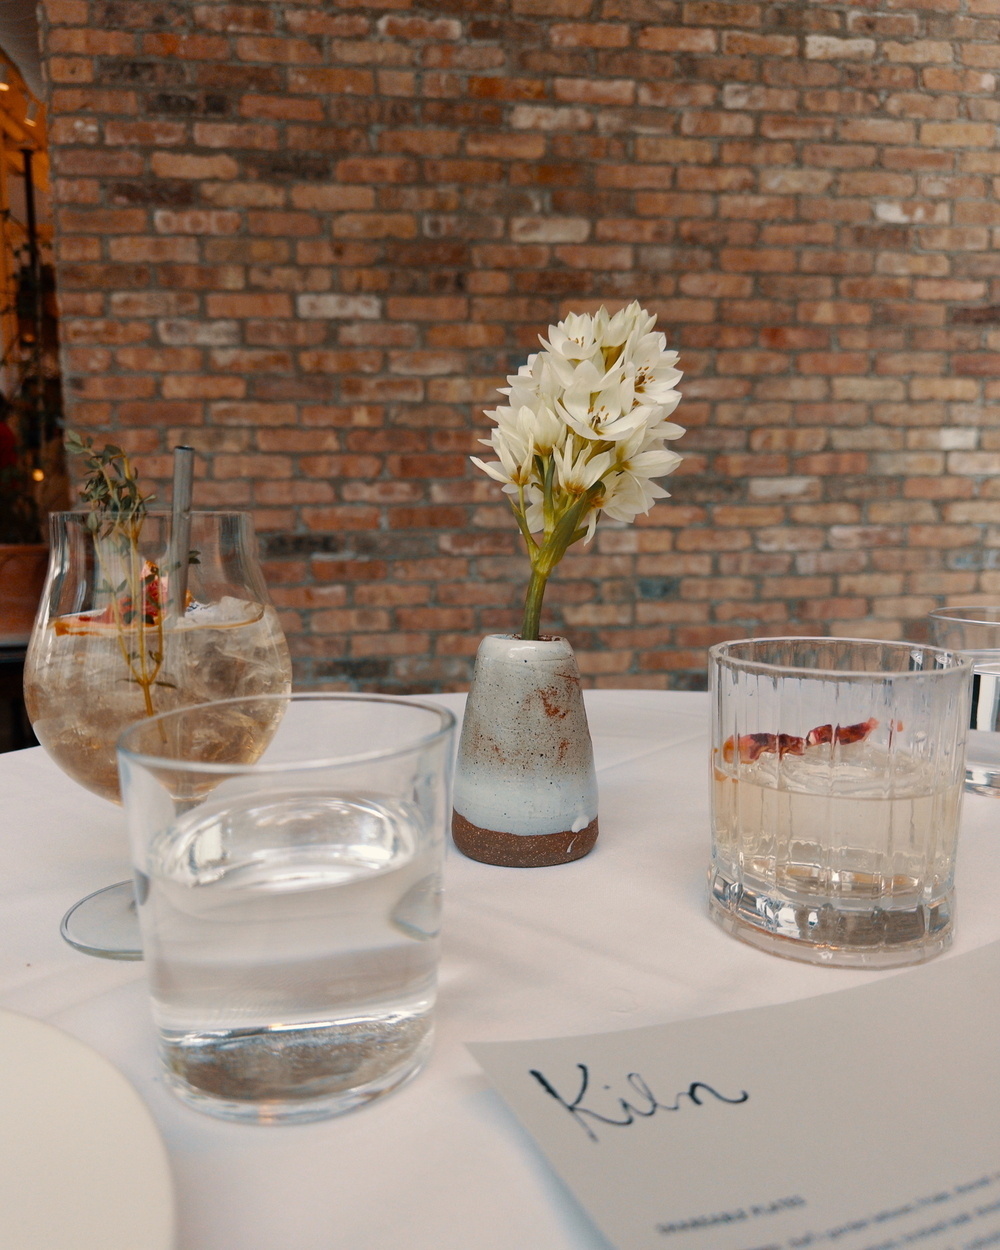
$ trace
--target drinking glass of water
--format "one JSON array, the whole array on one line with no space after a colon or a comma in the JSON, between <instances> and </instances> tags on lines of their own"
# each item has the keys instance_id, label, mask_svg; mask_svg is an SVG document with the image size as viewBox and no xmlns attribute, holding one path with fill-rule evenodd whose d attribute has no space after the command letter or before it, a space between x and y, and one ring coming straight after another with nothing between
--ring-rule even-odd
<instances>
[{"instance_id":1,"label":"drinking glass of water","mask_svg":"<svg viewBox=\"0 0 1000 1250\"><path fill-rule=\"evenodd\" d=\"M930 613L932 640L936 645L962 651L973 661L973 689L969 731L966 752L965 787L967 791L1000 797L1000 607L980 606L957 606L938 609Z\"/></svg>"},{"instance_id":2,"label":"drinking glass of water","mask_svg":"<svg viewBox=\"0 0 1000 1250\"><path fill-rule=\"evenodd\" d=\"M221 1117L263 1123L315 1120L342 1112L393 1090L417 1072L429 1054L436 987L442 863L449 809L454 716L434 704L377 696L293 694L227 700L160 714L132 726L119 741L119 757L152 1005L166 1079L182 1101ZM258 763L242 763L233 748L241 723L263 717L281 722Z\"/></svg>"},{"instance_id":3,"label":"drinking glass of water","mask_svg":"<svg viewBox=\"0 0 1000 1250\"><path fill-rule=\"evenodd\" d=\"M953 935L955 854L964 778L964 748L969 716L972 661L958 653L909 643L807 638L770 638L723 643L711 648L713 853L709 875L711 916L724 930L763 950L812 963L879 968L922 962L948 947Z\"/></svg>"}]
</instances>

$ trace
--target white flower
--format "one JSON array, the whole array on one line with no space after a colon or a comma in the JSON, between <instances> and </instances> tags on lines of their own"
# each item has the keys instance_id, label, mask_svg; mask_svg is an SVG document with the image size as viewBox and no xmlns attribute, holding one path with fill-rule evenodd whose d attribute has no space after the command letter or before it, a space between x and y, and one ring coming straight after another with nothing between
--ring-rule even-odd
<instances>
[{"instance_id":1,"label":"white flower","mask_svg":"<svg viewBox=\"0 0 1000 1250\"><path fill-rule=\"evenodd\" d=\"M524 403L516 411L512 408L497 409L493 415L498 423L498 428L510 442L520 448L532 447L534 454L546 455L564 442L567 434L566 428L553 411L544 404L535 409Z\"/></svg>"},{"instance_id":2,"label":"white flower","mask_svg":"<svg viewBox=\"0 0 1000 1250\"><path fill-rule=\"evenodd\" d=\"M569 314L564 322L549 327L549 341L540 339L543 346L555 357L562 357L571 361L579 361L589 359L598 347L594 319L586 315Z\"/></svg>"},{"instance_id":3,"label":"white flower","mask_svg":"<svg viewBox=\"0 0 1000 1250\"><path fill-rule=\"evenodd\" d=\"M602 336L604 344L618 346L631 337L637 337L647 334L654 327L656 318L641 308L637 301L609 318L604 307L596 315L604 327Z\"/></svg>"},{"instance_id":4,"label":"white flower","mask_svg":"<svg viewBox=\"0 0 1000 1250\"><path fill-rule=\"evenodd\" d=\"M544 497L542 489L535 485L530 485L526 492L527 506L525 512L525 522L528 532L532 534L543 532L545 522L544 507Z\"/></svg>"},{"instance_id":5,"label":"white flower","mask_svg":"<svg viewBox=\"0 0 1000 1250\"><path fill-rule=\"evenodd\" d=\"M609 518L630 523L636 515L648 513L656 499L669 497L668 492L651 480L671 473L682 460L677 453L665 448L660 438L643 440L635 439L619 447L614 469L606 480L606 492L600 508Z\"/></svg>"},{"instance_id":6,"label":"white flower","mask_svg":"<svg viewBox=\"0 0 1000 1250\"><path fill-rule=\"evenodd\" d=\"M473 456L473 463L503 485L523 528L545 545L561 519L573 510L574 533L584 528L589 541L601 513L617 521L630 521L668 493L653 480L671 473L682 459L664 444L683 435L683 428L668 420L680 400L677 353L667 350L664 334L654 331L655 319L635 302L611 316L603 306L596 314L571 314L548 330L548 336L500 391L507 402L486 414L497 424L485 443L499 459L487 462Z\"/></svg>"},{"instance_id":7,"label":"white flower","mask_svg":"<svg viewBox=\"0 0 1000 1250\"><path fill-rule=\"evenodd\" d=\"M533 447L529 433L526 441L516 430L508 430L498 427L492 433L490 439L480 441L494 450L499 457L499 462L485 462L477 457L471 457L473 463L494 479L504 484L504 490L516 492L517 487L527 485L531 480Z\"/></svg>"},{"instance_id":8,"label":"white flower","mask_svg":"<svg viewBox=\"0 0 1000 1250\"><path fill-rule=\"evenodd\" d=\"M635 403L632 382L618 365L601 377L592 367L581 366L573 385L567 388L561 402L557 400L557 409L574 432L586 439L612 441L629 438L641 426L646 426L650 414L648 410Z\"/></svg>"},{"instance_id":9,"label":"white flower","mask_svg":"<svg viewBox=\"0 0 1000 1250\"><path fill-rule=\"evenodd\" d=\"M603 477L612 464L612 458L609 452L604 452L594 456L590 456L589 449L585 448L575 455L571 447L567 444L562 451L553 452L557 483L569 494L577 497L584 494Z\"/></svg>"},{"instance_id":10,"label":"white flower","mask_svg":"<svg viewBox=\"0 0 1000 1250\"><path fill-rule=\"evenodd\" d=\"M637 515L648 513L656 499L668 497L669 493L652 481L635 475L623 473L611 473L606 483L607 490L600 510L611 519L627 523L632 522Z\"/></svg>"}]
</instances>

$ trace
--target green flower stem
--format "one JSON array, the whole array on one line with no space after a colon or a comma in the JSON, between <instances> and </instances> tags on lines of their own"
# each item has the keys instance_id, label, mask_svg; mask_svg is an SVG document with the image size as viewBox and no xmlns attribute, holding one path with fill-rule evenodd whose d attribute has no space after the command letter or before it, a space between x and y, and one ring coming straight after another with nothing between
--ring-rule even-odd
<instances>
[{"instance_id":1,"label":"green flower stem","mask_svg":"<svg viewBox=\"0 0 1000 1250\"><path fill-rule=\"evenodd\" d=\"M539 626L542 601L550 570L543 571L537 566L533 568L526 595L520 636L521 640L537 640L539 632Z\"/></svg>"},{"instance_id":2,"label":"green flower stem","mask_svg":"<svg viewBox=\"0 0 1000 1250\"><path fill-rule=\"evenodd\" d=\"M532 572L526 595L520 635L522 640L538 640L539 628L542 603L548 579L555 566L560 562L569 546L583 536L585 519L596 499L604 493L605 488L603 482L597 482L564 512L542 545L536 548L536 553L532 553Z\"/></svg>"},{"instance_id":3,"label":"green flower stem","mask_svg":"<svg viewBox=\"0 0 1000 1250\"><path fill-rule=\"evenodd\" d=\"M530 558L534 560L535 554L539 549L527 526L526 519L526 506L523 485L518 484L518 503L516 503L508 496L508 502L524 539Z\"/></svg>"}]
</instances>

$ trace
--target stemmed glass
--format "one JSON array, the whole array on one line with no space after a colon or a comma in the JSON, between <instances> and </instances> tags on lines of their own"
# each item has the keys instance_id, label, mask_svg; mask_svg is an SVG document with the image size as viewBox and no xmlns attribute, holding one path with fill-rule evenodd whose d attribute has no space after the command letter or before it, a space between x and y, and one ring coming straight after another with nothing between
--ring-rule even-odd
<instances>
[{"instance_id":1,"label":"stemmed glass","mask_svg":"<svg viewBox=\"0 0 1000 1250\"><path fill-rule=\"evenodd\" d=\"M973 660L973 688L971 714L965 761L965 789L970 792L1000 798L1000 607L982 604L946 606L932 611L930 615L932 641L938 646L962 652Z\"/></svg>"},{"instance_id":2,"label":"stemmed glass","mask_svg":"<svg viewBox=\"0 0 1000 1250\"><path fill-rule=\"evenodd\" d=\"M125 728L145 717L182 706L241 696L287 693L292 685L289 651L262 578L250 514L239 512L190 512L190 551L184 602L171 608L171 515L150 511L133 541L96 532L85 511L51 514L49 569L25 664L25 704L38 741L64 772L86 788L114 802L121 802L114 744ZM75 905L62 920L62 935L75 948L110 959L142 958L132 881L125 881L96 892ZM256 759L269 736L259 720L249 719L239 748L230 744L228 758Z\"/></svg>"}]
</instances>

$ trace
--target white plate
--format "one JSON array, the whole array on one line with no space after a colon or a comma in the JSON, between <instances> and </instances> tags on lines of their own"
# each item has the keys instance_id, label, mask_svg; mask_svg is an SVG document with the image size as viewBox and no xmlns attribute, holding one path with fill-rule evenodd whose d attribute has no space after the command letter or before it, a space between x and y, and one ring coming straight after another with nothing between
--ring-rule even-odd
<instances>
[{"instance_id":1,"label":"white plate","mask_svg":"<svg viewBox=\"0 0 1000 1250\"><path fill-rule=\"evenodd\" d=\"M43 1022L0 1009L0 1245L25 1250L169 1250L174 1244L173 1186L166 1149L147 1108L125 1077L110 1063L79 1040Z\"/></svg>"}]
</instances>

